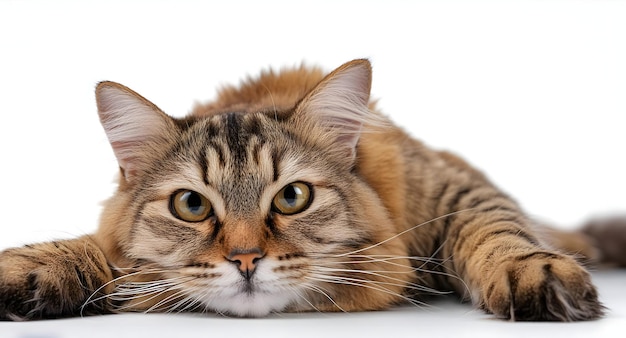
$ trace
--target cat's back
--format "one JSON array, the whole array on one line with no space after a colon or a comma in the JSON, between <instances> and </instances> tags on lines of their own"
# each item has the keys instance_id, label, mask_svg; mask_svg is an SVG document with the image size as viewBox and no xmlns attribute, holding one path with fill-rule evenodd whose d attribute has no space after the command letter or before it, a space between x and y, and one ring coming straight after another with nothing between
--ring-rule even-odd
<instances>
[{"instance_id":1,"label":"cat's back","mask_svg":"<svg viewBox=\"0 0 626 338\"><path fill-rule=\"evenodd\" d=\"M204 116L229 112L280 111L284 111L292 108L325 77L325 73L319 68L302 65L294 68L284 68L279 71L269 70L264 71L257 77L248 77L237 86L229 85L222 87L219 91L215 101L196 106L191 115Z\"/></svg>"}]
</instances>

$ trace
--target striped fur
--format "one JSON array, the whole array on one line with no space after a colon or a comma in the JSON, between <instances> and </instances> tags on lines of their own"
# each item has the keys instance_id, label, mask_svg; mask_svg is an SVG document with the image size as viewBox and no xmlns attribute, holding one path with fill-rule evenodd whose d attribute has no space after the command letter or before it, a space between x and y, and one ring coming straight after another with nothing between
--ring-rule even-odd
<instances>
[{"instance_id":1,"label":"striped fur","mask_svg":"<svg viewBox=\"0 0 626 338\"><path fill-rule=\"evenodd\" d=\"M596 319L604 312L587 272L573 257L550 248L515 202L468 164L451 153L432 151L391 123L369 103L371 68L367 60L353 60L326 76L318 69L303 67L278 73L267 72L236 87L225 87L215 102L195 107L191 115L180 120L168 117L150 102L122 85L103 81L96 90L100 117L121 167L119 191L107 202L98 231L91 236L68 241L62 248L45 243L0 253L0 298L18 297L0 307L0 317L8 319L46 318L110 311L211 311L238 316L260 316L282 311L352 311L381 310L405 302L420 304L423 296L454 292L495 316L517 320L546 320L569 321ZM171 196L181 190L195 191L211 202L212 214L201 222L189 222L178 219L171 209ZM304 182L311 190L312 200L298 213L286 216L271 206L280 190L294 182ZM29 268L15 270L15 263ZM71 261L75 269L63 268Z\"/></svg>"}]
</instances>

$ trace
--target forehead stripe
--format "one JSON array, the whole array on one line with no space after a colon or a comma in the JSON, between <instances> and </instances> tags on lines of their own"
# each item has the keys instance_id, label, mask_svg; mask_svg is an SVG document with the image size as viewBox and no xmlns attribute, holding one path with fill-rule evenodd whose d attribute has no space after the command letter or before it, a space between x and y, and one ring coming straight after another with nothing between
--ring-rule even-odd
<instances>
[{"instance_id":1,"label":"forehead stripe","mask_svg":"<svg viewBox=\"0 0 626 338\"><path fill-rule=\"evenodd\" d=\"M246 157L245 145L246 141L246 135L242 132L241 123L241 115L236 113L230 113L226 115L225 127L227 144L231 152L232 157L240 164L245 163Z\"/></svg>"}]
</instances>

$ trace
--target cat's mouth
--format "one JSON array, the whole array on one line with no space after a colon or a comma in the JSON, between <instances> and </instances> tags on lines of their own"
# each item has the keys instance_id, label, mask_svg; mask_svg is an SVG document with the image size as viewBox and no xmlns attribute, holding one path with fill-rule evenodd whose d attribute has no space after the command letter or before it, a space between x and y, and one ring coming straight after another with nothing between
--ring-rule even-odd
<instances>
[{"instance_id":1,"label":"cat's mouth","mask_svg":"<svg viewBox=\"0 0 626 338\"><path fill-rule=\"evenodd\" d=\"M259 264L254 273L249 275L243 274L231 265L219 266L215 268L221 270L220 277L204 288L193 292L193 297L202 302L207 310L229 315L241 317L258 317L265 316L273 312L281 312L296 300L297 292L292 285L272 271L274 267L269 261L264 264Z\"/></svg>"},{"instance_id":2,"label":"cat's mouth","mask_svg":"<svg viewBox=\"0 0 626 338\"><path fill-rule=\"evenodd\" d=\"M250 280L245 280L240 287L240 293L252 295L256 292L259 292L255 286L254 282Z\"/></svg>"}]
</instances>

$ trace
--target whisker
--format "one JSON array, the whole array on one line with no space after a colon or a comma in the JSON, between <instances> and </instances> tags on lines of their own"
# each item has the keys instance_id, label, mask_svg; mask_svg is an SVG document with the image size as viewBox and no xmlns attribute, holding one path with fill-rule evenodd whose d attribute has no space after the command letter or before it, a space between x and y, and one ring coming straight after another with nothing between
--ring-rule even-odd
<instances>
[{"instance_id":1,"label":"whisker","mask_svg":"<svg viewBox=\"0 0 626 338\"><path fill-rule=\"evenodd\" d=\"M356 261L334 261L330 260L323 263L327 266L333 265L356 264L379 263L385 263L393 266L404 267L411 270L407 271L365 270L354 270L354 272L360 272L364 273L367 271L388 274L404 274L408 272L418 272L416 271L432 274L436 274L456 279L463 283L468 290L468 288L463 280L457 275L453 273L448 273L444 271L431 270L420 267L409 267L403 264L392 262L395 260L406 259L418 261L428 261L429 258L405 256L393 256L381 255L371 256L372 257L386 257L384 258L371 258L368 260L363 259L370 257L366 255L357 255L353 256L347 256L347 258L354 257L361 259ZM435 261L441 261L436 263L436 266L439 266L445 269L451 269L442 264L448 260L432 259Z\"/></svg>"},{"instance_id":2,"label":"whisker","mask_svg":"<svg viewBox=\"0 0 626 338\"><path fill-rule=\"evenodd\" d=\"M145 309L144 313L148 313L153 311L156 309L158 309L165 304L169 303L170 301L179 299L179 295L184 295L185 291L181 289L175 292L161 300L146 310ZM175 307L171 308L173 307L167 308L167 306L165 312L172 312ZM166 291L171 291L171 289L170 289ZM175 304L174 305L178 304L178 302ZM184 301L184 296L183 299Z\"/></svg>"},{"instance_id":3,"label":"whisker","mask_svg":"<svg viewBox=\"0 0 626 338\"><path fill-rule=\"evenodd\" d=\"M415 256L404 256L392 255L372 254L370 255L350 255L345 257L352 258L360 258L368 260L358 261L353 260L347 261L331 261L334 263L340 263L344 264L351 263L359 263L363 262L365 263L375 261L384 261L406 259L418 261L435 260L439 260L444 261L441 259L427 257Z\"/></svg>"},{"instance_id":4,"label":"whisker","mask_svg":"<svg viewBox=\"0 0 626 338\"><path fill-rule=\"evenodd\" d=\"M353 286L357 286L367 288L380 292L385 293L404 300L418 307L423 306L428 307L431 306L427 304L392 291L382 286L378 285L372 281L366 280L362 280L350 278L343 278L335 279L335 277L329 276L320 275L317 277L306 276L305 278L317 281L337 284Z\"/></svg>"},{"instance_id":5,"label":"whisker","mask_svg":"<svg viewBox=\"0 0 626 338\"><path fill-rule=\"evenodd\" d=\"M347 311L343 309L340 305L336 303L332 297L328 294L326 290L325 290L319 286L311 283L306 283L302 286L307 289L311 290L318 293L322 295L326 298L336 307L342 312L347 312Z\"/></svg>"},{"instance_id":6,"label":"whisker","mask_svg":"<svg viewBox=\"0 0 626 338\"><path fill-rule=\"evenodd\" d=\"M378 272L369 270L338 269L328 268L322 268L321 270L325 272L335 272L354 273L371 275L387 279L390 281L386 281L366 280L369 282L373 283L400 287L404 288L418 291L427 292L431 294L435 294L440 295L450 294L452 292L437 290L429 287L406 281L402 279L394 278ZM344 276L332 275L332 277L343 278L354 278L355 280L358 278ZM357 280L363 281L367 281L359 279Z\"/></svg>"},{"instance_id":7,"label":"whisker","mask_svg":"<svg viewBox=\"0 0 626 338\"><path fill-rule=\"evenodd\" d=\"M312 302L307 299L305 295L303 295L301 291L296 288L289 288L289 290L299 298L309 305L311 308L317 312L321 313L322 311L315 306ZM310 285L309 283L305 282L299 285L300 286L304 288L316 292L318 291L313 290L309 287Z\"/></svg>"},{"instance_id":8,"label":"whisker","mask_svg":"<svg viewBox=\"0 0 626 338\"><path fill-rule=\"evenodd\" d=\"M405 230L386 239L375 244L349 252L341 254L334 255L333 257L342 257L353 254L365 251L374 248L392 240L416 229L429 223L448 217L464 212L469 211L476 208L467 208L469 209L464 209L448 213L443 215L424 222Z\"/></svg>"},{"instance_id":9,"label":"whisker","mask_svg":"<svg viewBox=\"0 0 626 338\"><path fill-rule=\"evenodd\" d=\"M148 268L122 275L106 283L94 291L83 304L81 307L81 316L84 309L88 304L105 299L122 303L129 302L135 300L142 300L138 302L122 306L116 306L115 311L124 311L153 300L167 293L180 288L184 284L196 278L189 276L178 276L169 278L146 281L123 281L130 278L142 276L156 275L173 272L171 270ZM183 291L178 291L157 302L144 312L149 312L171 301L173 297L178 297ZM97 294L104 288L112 284L115 284L114 292L95 298L93 297ZM135 269L127 269L113 268L118 271L127 270L137 270Z\"/></svg>"},{"instance_id":10,"label":"whisker","mask_svg":"<svg viewBox=\"0 0 626 338\"><path fill-rule=\"evenodd\" d=\"M200 298L196 297L190 297L188 296L183 300L187 302L187 305L178 312L185 312L189 311L193 312L203 305L203 304ZM206 309L204 309L204 312L206 312ZM183 305L181 304L176 307Z\"/></svg>"},{"instance_id":11,"label":"whisker","mask_svg":"<svg viewBox=\"0 0 626 338\"><path fill-rule=\"evenodd\" d=\"M115 300L122 301L122 302L130 300L145 298L147 298L139 302L123 306L117 308L118 311L123 311L137 306L153 300L172 290L169 286L168 288L158 289L145 293L136 293L133 297L119 298L112 298ZM147 310L143 311L146 313L154 309L152 307Z\"/></svg>"},{"instance_id":12,"label":"whisker","mask_svg":"<svg viewBox=\"0 0 626 338\"><path fill-rule=\"evenodd\" d=\"M125 274L105 283L92 292L90 296L84 302L80 309L80 316L83 317L84 308L88 305L93 303L104 299L108 297L108 294L94 299L93 297L105 288L110 285L118 282L126 278L134 277L135 276L145 274L156 274L160 272L153 272L149 270L138 271L131 273ZM114 268L114 270L122 270L119 268Z\"/></svg>"}]
</instances>

